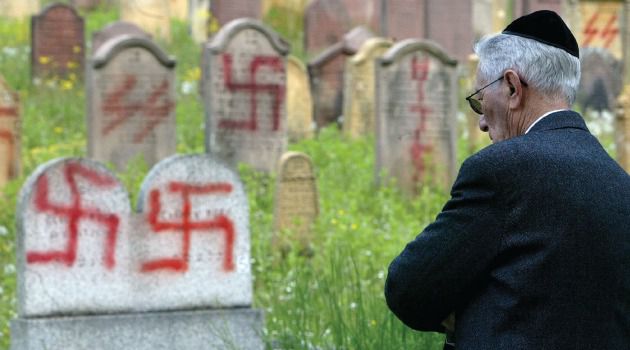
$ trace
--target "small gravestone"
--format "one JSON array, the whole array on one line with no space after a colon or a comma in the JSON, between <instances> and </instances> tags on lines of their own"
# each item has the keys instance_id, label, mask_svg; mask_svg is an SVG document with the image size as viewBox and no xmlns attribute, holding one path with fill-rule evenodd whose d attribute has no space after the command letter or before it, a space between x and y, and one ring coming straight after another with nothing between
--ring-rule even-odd
<instances>
[{"instance_id":1,"label":"small gravestone","mask_svg":"<svg viewBox=\"0 0 630 350\"><path fill-rule=\"evenodd\" d=\"M285 230L290 231L295 238L296 242L304 251L310 248L312 226L316 219L319 211L317 187L312 163L309 157L305 154L297 152L288 152L281 158L277 180L274 208L274 225L275 233L273 246L285 248L290 242L282 242L278 237L278 233Z\"/></svg>"},{"instance_id":2,"label":"small gravestone","mask_svg":"<svg viewBox=\"0 0 630 350\"><path fill-rule=\"evenodd\" d=\"M262 9L261 0L212 0L210 3L210 10L212 14L218 21L219 25L223 26L233 20L240 18L244 18L261 19L262 15Z\"/></svg>"},{"instance_id":3,"label":"small gravestone","mask_svg":"<svg viewBox=\"0 0 630 350\"><path fill-rule=\"evenodd\" d=\"M130 1L120 1L120 20L130 22L136 24L145 31L152 34L156 38L162 39L168 41L170 40L171 36L170 20L171 16L170 9L170 0L134 0Z\"/></svg>"},{"instance_id":4,"label":"small gravestone","mask_svg":"<svg viewBox=\"0 0 630 350\"><path fill-rule=\"evenodd\" d=\"M287 62L287 120L289 140L294 141L312 137L314 129L313 112L312 114L313 107L307 71L305 66L300 60L293 56L289 56Z\"/></svg>"},{"instance_id":5,"label":"small gravestone","mask_svg":"<svg viewBox=\"0 0 630 350\"><path fill-rule=\"evenodd\" d=\"M37 13L40 9L40 0L0 0L0 17L23 18L31 16Z\"/></svg>"},{"instance_id":6,"label":"small gravestone","mask_svg":"<svg viewBox=\"0 0 630 350\"><path fill-rule=\"evenodd\" d=\"M113 163L116 168L125 169L129 162L138 157L142 157L146 164L152 165L175 152L176 146L175 119L175 61L148 39L123 35L107 41L102 45L89 62L86 82L88 104L88 156L97 160Z\"/></svg>"},{"instance_id":7,"label":"small gravestone","mask_svg":"<svg viewBox=\"0 0 630 350\"><path fill-rule=\"evenodd\" d=\"M210 0L190 0L189 8L189 12L190 32L193 39L196 43L200 44L206 41L208 36L208 22L210 18Z\"/></svg>"},{"instance_id":8,"label":"small gravestone","mask_svg":"<svg viewBox=\"0 0 630 350\"><path fill-rule=\"evenodd\" d=\"M347 9L341 0L315 0L310 2L305 10L304 19L304 47L307 52L312 53L318 53L342 40L344 34L353 27L347 14Z\"/></svg>"},{"instance_id":9,"label":"small gravestone","mask_svg":"<svg viewBox=\"0 0 630 350\"><path fill-rule=\"evenodd\" d=\"M372 38L367 40L356 54L346 62L344 89L344 107L343 114L344 118L343 127L344 133L355 138L362 136L375 134L375 114L374 105L375 83L374 74L375 64L375 60L383 54L394 44L389 40L381 38Z\"/></svg>"},{"instance_id":10,"label":"small gravestone","mask_svg":"<svg viewBox=\"0 0 630 350\"><path fill-rule=\"evenodd\" d=\"M0 77L0 188L10 180L16 177L20 170L20 107L18 95L12 91L2 77Z\"/></svg>"},{"instance_id":11,"label":"small gravestone","mask_svg":"<svg viewBox=\"0 0 630 350\"><path fill-rule=\"evenodd\" d=\"M234 167L240 162L246 163L259 170L271 172L286 149L287 139L286 110L286 59L289 47L278 35L259 21L251 19L239 19L231 22L220 30L205 49L206 63L203 88L206 117L206 151L224 160Z\"/></svg>"},{"instance_id":12,"label":"small gravestone","mask_svg":"<svg viewBox=\"0 0 630 350\"><path fill-rule=\"evenodd\" d=\"M452 59L438 46L432 42L408 39L394 45L378 61L376 67L377 91L376 95L377 115L376 143L377 147L376 168L376 175L380 176L383 171L397 180L398 185L408 194L415 194L421 186L428 184L435 185L445 189L450 187L456 173L456 127L457 97L456 62Z\"/></svg>"},{"instance_id":13,"label":"small gravestone","mask_svg":"<svg viewBox=\"0 0 630 350\"><path fill-rule=\"evenodd\" d=\"M84 64L84 21L73 8L64 4L56 3L48 6L38 15L32 17L31 22L31 73L33 78L68 77L71 73L82 75Z\"/></svg>"},{"instance_id":14,"label":"small gravestone","mask_svg":"<svg viewBox=\"0 0 630 350\"><path fill-rule=\"evenodd\" d=\"M343 87L345 63L347 58L355 54L366 40L374 36L366 27L356 27L344 36L343 40L326 49L322 53L311 60L308 64L308 68L314 105L314 117L318 129L330 124L337 122L343 111Z\"/></svg>"},{"instance_id":15,"label":"small gravestone","mask_svg":"<svg viewBox=\"0 0 630 350\"><path fill-rule=\"evenodd\" d=\"M91 11L103 6L110 5L112 1L113 0L71 0L70 3L72 6L78 9L86 11Z\"/></svg>"},{"instance_id":16,"label":"small gravestone","mask_svg":"<svg viewBox=\"0 0 630 350\"><path fill-rule=\"evenodd\" d=\"M117 21L109 24L102 29L98 31L93 32L92 37L92 51L93 53L97 52L101 45L108 40L122 35L126 35L148 39L152 39L152 36L133 23L121 21Z\"/></svg>"},{"instance_id":17,"label":"small gravestone","mask_svg":"<svg viewBox=\"0 0 630 350\"><path fill-rule=\"evenodd\" d=\"M584 111L589 110L599 111L600 112L604 110L613 111L616 105L618 97L622 89L622 62L615 59L609 51L599 48L583 48L580 53L581 78L577 96L577 102Z\"/></svg>"},{"instance_id":18,"label":"small gravestone","mask_svg":"<svg viewBox=\"0 0 630 350\"><path fill-rule=\"evenodd\" d=\"M128 193L120 182L105 166L90 160L75 158L58 159L42 165L27 179L20 194L17 213L17 280L18 318L11 323L12 350L41 349L41 343L52 349L179 349L226 348L231 345L244 349L262 349L262 312L252 309L252 280L250 262L250 241L247 197L237 175L208 155L172 156L156 165L144 180L139 196L138 213L131 213Z\"/></svg>"},{"instance_id":19,"label":"small gravestone","mask_svg":"<svg viewBox=\"0 0 630 350\"><path fill-rule=\"evenodd\" d=\"M389 0L387 5L385 21L387 26L382 36L393 38L396 40L402 40L402 39L422 37L425 31L426 26L425 5L426 0Z\"/></svg>"}]
</instances>

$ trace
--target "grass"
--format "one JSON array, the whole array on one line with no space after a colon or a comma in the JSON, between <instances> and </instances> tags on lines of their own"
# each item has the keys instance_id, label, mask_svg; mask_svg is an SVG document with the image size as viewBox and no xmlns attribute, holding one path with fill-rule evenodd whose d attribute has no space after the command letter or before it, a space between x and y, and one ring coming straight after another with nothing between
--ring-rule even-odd
<instances>
[{"instance_id":1,"label":"grass","mask_svg":"<svg viewBox=\"0 0 630 350\"><path fill-rule=\"evenodd\" d=\"M374 139L369 137L357 140L346 139L334 128L322 130L317 139L306 140L290 145L290 149L307 153L312 159L315 167L320 198L320 214L313 230L313 257L301 256L295 246L285 258L271 247L275 178L243 166L239 170L247 191L250 207L254 285L254 307L264 309L266 322L264 334L269 348L302 349L441 349L442 335L414 332L402 325L387 309L382 294L387 265L404 245L433 220L447 198L446 193L426 188L414 199L405 198L392 184L376 188L373 181L374 155ZM20 95L23 121L22 140L23 175L2 188L0 206L0 350L9 347L9 320L15 317L15 205L18 192L25 178L39 164L58 157L86 155L85 96L82 82L75 79L45 81L39 86L31 85L29 75L29 21L1 19L0 24L0 70L7 81ZM204 151L203 105L195 89L200 77L200 48L188 37L185 23L174 21L172 26L173 40L169 43L159 42L165 51L177 58L177 152L182 153L200 153ZM299 20L294 18L283 23L280 18L292 15L288 9L275 9L264 18L290 41L295 55L304 58ZM118 174L134 198L148 169L143 163L133 163L127 172ZM92 32L117 19L117 13L109 8L86 14L86 38L90 38ZM458 137L458 162L468 155L466 138ZM610 129L601 128L607 150L613 152ZM591 123L597 124L599 119L595 116ZM461 117L460 130L465 129Z\"/></svg>"}]
</instances>

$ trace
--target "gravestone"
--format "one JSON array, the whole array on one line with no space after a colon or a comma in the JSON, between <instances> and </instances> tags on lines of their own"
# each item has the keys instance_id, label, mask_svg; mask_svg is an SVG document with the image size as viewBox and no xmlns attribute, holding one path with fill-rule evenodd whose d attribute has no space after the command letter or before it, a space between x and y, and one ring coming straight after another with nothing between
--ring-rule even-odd
<instances>
[{"instance_id":1,"label":"gravestone","mask_svg":"<svg viewBox=\"0 0 630 350\"><path fill-rule=\"evenodd\" d=\"M389 40L382 38L371 38L366 41L358 52L346 62L344 89L344 107L343 114L344 118L343 127L344 133L355 138L362 136L375 134L375 114L374 105L375 83L374 76L375 60L383 54L394 44Z\"/></svg>"},{"instance_id":2,"label":"gravestone","mask_svg":"<svg viewBox=\"0 0 630 350\"><path fill-rule=\"evenodd\" d=\"M622 40L621 35L623 11L623 2L617 1L579 1L579 12L580 20L576 27L572 30L576 35L577 41L581 48L600 48L609 51L615 59L622 60Z\"/></svg>"},{"instance_id":3,"label":"gravestone","mask_svg":"<svg viewBox=\"0 0 630 350\"><path fill-rule=\"evenodd\" d=\"M142 157L146 164L151 165L176 152L175 115L175 61L148 39L123 35L107 41L102 45L89 62L86 82L87 94L88 156L99 161L112 163L118 169L124 169L133 158Z\"/></svg>"},{"instance_id":4,"label":"gravestone","mask_svg":"<svg viewBox=\"0 0 630 350\"><path fill-rule=\"evenodd\" d=\"M536 11L543 10L550 10L555 12L564 18L564 3L571 1L572 0L516 0L514 3L514 19L519 17Z\"/></svg>"},{"instance_id":5,"label":"gravestone","mask_svg":"<svg viewBox=\"0 0 630 350\"><path fill-rule=\"evenodd\" d=\"M407 39L398 43L388 50L378 61L376 67L376 104L377 108L376 155L376 172L377 180L383 171L397 180L397 184L408 194L415 194L421 186L430 184L446 189L450 188L456 172L456 126L457 98L456 61L451 58L434 42L411 39Z\"/></svg>"},{"instance_id":6,"label":"gravestone","mask_svg":"<svg viewBox=\"0 0 630 350\"><path fill-rule=\"evenodd\" d=\"M210 10L213 16L217 19L220 26L223 26L236 19L243 18L262 19L262 7L261 0L210 0Z\"/></svg>"},{"instance_id":7,"label":"gravestone","mask_svg":"<svg viewBox=\"0 0 630 350\"><path fill-rule=\"evenodd\" d=\"M465 61L472 52L472 44L474 39L472 14L473 6L471 0L425 0L425 9L427 30L423 36L414 36L417 37L426 38L437 43L455 58L461 61Z\"/></svg>"},{"instance_id":8,"label":"gravestone","mask_svg":"<svg viewBox=\"0 0 630 350\"><path fill-rule=\"evenodd\" d=\"M311 87L311 91L314 103L314 116L318 129L324 127L329 124L337 122L339 117L343 112L343 87L345 63L347 58L355 54L366 40L374 36L366 27L356 27L344 36L343 40L326 49L319 55L313 58L308 64L308 68Z\"/></svg>"},{"instance_id":9,"label":"gravestone","mask_svg":"<svg viewBox=\"0 0 630 350\"><path fill-rule=\"evenodd\" d=\"M147 32L152 34L156 38L169 41L171 37L170 20L171 16L170 9L170 0L133 0L129 1L120 1L120 20L134 23Z\"/></svg>"},{"instance_id":10,"label":"gravestone","mask_svg":"<svg viewBox=\"0 0 630 350\"><path fill-rule=\"evenodd\" d=\"M28 17L37 13L40 9L40 0L0 0L0 17L21 18Z\"/></svg>"},{"instance_id":11,"label":"gravestone","mask_svg":"<svg viewBox=\"0 0 630 350\"><path fill-rule=\"evenodd\" d=\"M387 24L383 36L394 38L394 40L400 40L408 38L422 37L425 31L426 22L425 7L425 0L389 0L387 3L387 9L386 18Z\"/></svg>"},{"instance_id":12,"label":"gravestone","mask_svg":"<svg viewBox=\"0 0 630 350\"><path fill-rule=\"evenodd\" d=\"M581 77L577 95L577 103L585 111L588 109L598 111L608 110L613 112L623 85L622 76L622 62L615 59L608 50L597 48L583 48L580 53L581 73Z\"/></svg>"},{"instance_id":13,"label":"gravestone","mask_svg":"<svg viewBox=\"0 0 630 350\"><path fill-rule=\"evenodd\" d=\"M184 21L188 21L189 7L189 0L169 0L170 9L171 17Z\"/></svg>"},{"instance_id":14,"label":"gravestone","mask_svg":"<svg viewBox=\"0 0 630 350\"><path fill-rule=\"evenodd\" d=\"M70 3L72 6L78 9L88 11L94 10L98 8L103 6L110 5L112 0L71 0Z\"/></svg>"},{"instance_id":15,"label":"gravestone","mask_svg":"<svg viewBox=\"0 0 630 350\"><path fill-rule=\"evenodd\" d=\"M18 94L13 92L1 76L0 78L0 188L4 186L8 181L18 176L20 169L20 107Z\"/></svg>"},{"instance_id":16,"label":"gravestone","mask_svg":"<svg viewBox=\"0 0 630 350\"><path fill-rule=\"evenodd\" d=\"M84 68L84 21L73 8L64 4L56 3L48 6L38 15L32 17L31 22L31 77L36 78L66 77L73 73L81 76Z\"/></svg>"},{"instance_id":17,"label":"gravestone","mask_svg":"<svg viewBox=\"0 0 630 350\"><path fill-rule=\"evenodd\" d=\"M97 52L100 47L104 43L108 40L122 35L126 35L148 39L148 40L152 39L152 36L133 23L121 21L117 21L107 25L102 29L98 31L93 32L92 37L92 51L93 53Z\"/></svg>"},{"instance_id":18,"label":"gravestone","mask_svg":"<svg viewBox=\"0 0 630 350\"><path fill-rule=\"evenodd\" d=\"M285 151L287 143L286 104L286 57L290 47L278 35L259 21L251 19L238 19L227 24L214 36L210 44L206 46L203 89L206 117L206 150L234 166L241 162L249 164L256 169L269 172L275 169L278 160Z\"/></svg>"},{"instance_id":19,"label":"gravestone","mask_svg":"<svg viewBox=\"0 0 630 350\"><path fill-rule=\"evenodd\" d=\"M617 160L620 165L630 174L630 86L626 85L619 97L617 103L617 108L615 112L615 144L617 156Z\"/></svg>"},{"instance_id":20,"label":"gravestone","mask_svg":"<svg viewBox=\"0 0 630 350\"><path fill-rule=\"evenodd\" d=\"M308 251L310 247L312 226L316 219L319 211L317 187L312 163L308 155L298 152L288 152L280 159L274 206L274 227L275 233L273 243L275 247L285 248L291 243L281 241L278 236L278 231L289 230L295 238L296 242L304 251Z\"/></svg>"},{"instance_id":21,"label":"gravestone","mask_svg":"<svg viewBox=\"0 0 630 350\"><path fill-rule=\"evenodd\" d=\"M311 95L308 76L305 65L298 59L293 56L289 56L287 62L287 102L286 100L288 134L289 140L294 141L312 137L314 132L313 109L313 103Z\"/></svg>"},{"instance_id":22,"label":"gravestone","mask_svg":"<svg viewBox=\"0 0 630 350\"><path fill-rule=\"evenodd\" d=\"M226 348L230 345L245 349L262 349L262 312L252 309L252 286L248 207L246 194L237 175L207 154L169 157L154 167L144 180L139 196L138 213L131 212L128 194L121 182L104 166L91 160L76 158L57 159L40 166L27 180L21 191L18 204L17 281L18 318L12 321L12 350L41 349L41 343L52 349L181 349Z\"/></svg>"},{"instance_id":23,"label":"gravestone","mask_svg":"<svg viewBox=\"0 0 630 350\"><path fill-rule=\"evenodd\" d=\"M200 44L206 41L208 36L208 22L210 18L210 0L190 0L189 7L189 12L190 32L193 39L196 43Z\"/></svg>"}]
</instances>

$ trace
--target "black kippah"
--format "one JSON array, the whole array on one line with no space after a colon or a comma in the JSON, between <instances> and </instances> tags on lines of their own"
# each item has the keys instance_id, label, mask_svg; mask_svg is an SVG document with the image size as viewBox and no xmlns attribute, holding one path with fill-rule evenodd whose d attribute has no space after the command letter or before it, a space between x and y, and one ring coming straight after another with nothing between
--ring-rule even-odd
<instances>
[{"instance_id":1,"label":"black kippah","mask_svg":"<svg viewBox=\"0 0 630 350\"><path fill-rule=\"evenodd\" d=\"M560 16L555 12L548 10L540 10L518 18L508 25L502 33L505 34L519 36L535 40L539 42L559 48L578 58L579 58L579 48L575 38Z\"/></svg>"}]
</instances>

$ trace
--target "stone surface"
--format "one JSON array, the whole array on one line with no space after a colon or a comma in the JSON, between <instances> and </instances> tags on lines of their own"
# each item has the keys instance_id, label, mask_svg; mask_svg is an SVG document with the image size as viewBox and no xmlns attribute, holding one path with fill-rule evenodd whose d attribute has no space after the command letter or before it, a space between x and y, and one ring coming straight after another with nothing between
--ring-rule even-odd
<instances>
[{"instance_id":1,"label":"stone surface","mask_svg":"<svg viewBox=\"0 0 630 350\"><path fill-rule=\"evenodd\" d=\"M172 156L156 165L145 178L139 195L138 214L132 214L127 191L116 177L101 164L85 159L58 159L42 165L27 179L20 194L17 213L17 295L18 317L23 318L129 312L199 309L250 306L252 302L248 205L246 196L237 175L208 155Z\"/></svg>"},{"instance_id":2,"label":"stone surface","mask_svg":"<svg viewBox=\"0 0 630 350\"><path fill-rule=\"evenodd\" d=\"M122 21L117 21L109 24L100 30L92 33L92 53L97 52L100 47L108 40L122 35L126 35L148 39L152 39L152 36L133 23Z\"/></svg>"},{"instance_id":3,"label":"stone surface","mask_svg":"<svg viewBox=\"0 0 630 350\"><path fill-rule=\"evenodd\" d=\"M20 18L24 18L36 14L40 9L40 0L0 0L0 16L3 17Z\"/></svg>"},{"instance_id":4,"label":"stone surface","mask_svg":"<svg viewBox=\"0 0 630 350\"><path fill-rule=\"evenodd\" d=\"M167 55L151 41L146 39L122 35L108 41L100 47L89 62L86 83L87 87L88 125L88 156L97 160L112 163L117 169L125 169L129 162L135 158L140 157L150 166L176 152L175 113L175 61Z\"/></svg>"},{"instance_id":5,"label":"stone surface","mask_svg":"<svg viewBox=\"0 0 630 350\"><path fill-rule=\"evenodd\" d=\"M196 43L200 44L206 41L208 36L208 21L210 17L210 11L209 13L210 4L210 0L190 0L189 7L189 12L190 32L193 39Z\"/></svg>"},{"instance_id":6,"label":"stone surface","mask_svg":"<svg viewBox=\"0 0 630 350\"><path fill-rule=\"evenodd\" d=\"M438 186L446 190L450 187L456 173L456 125L457 99L456 62L451 58L438 46L431 42L408 39L398 43L388 50L378 61L376 68L377 94L376 171L377 178L383 171L397 180L397 184L408 194L416 194L419 187L429 184Z\"/></svg>"},{"instance_id":7,"label":"stone surface","mask_svg":"<svg viewBox=\"0 0 630 350\"><path fill-rule=\"evenodd\" d=\"M313 107L313 103L310 90L309 80L305 65L298 59L293 56L289 56L287 62L287 99L286 103L288 132L289 140L294 141L312 137L314 133Z\"/></svg>"},{"instance_id":8,"label":"stone surface","mask_svg":"<svg viewBox=\"0 0 630 350\"><path fill-rule=\"evenodd\" d=\"M157 38L169 41L171 37L170 20L171 16L170 9L170 0L135 0L131 1L120 1L120 20L134 23Z\"/></svg>"},{"instance_id":9,"label":"stone surface","mask_svg":"<svg viewBox=\"0 0 630 350\"><path fill-rule=\"evenodd\" d=\"M622 62L614 58L608 50L597 48L583 48L580 53L581 71L581 78L577 96L577 104L584 110L588 109L598 111L608 110L613 112L623 85L622 76Z\"/></svg>"},{"instance_id":10,"label":"stone surface","mask_svg":"<svg viewBox=\"0 0 630 350\"><path fill-rule=\"evenodd\" d=\"M289 244L278 239L278 231L289 230L298 245L303 249L308 249L312 239L311 234L312 226L316 219L319 211L317 185L312 163L308 155L298 152L288 152L281 158L277 180L274 207L274 229L276 233L273 242L274 246L285 246Z\"/></svg>"},{"instance_id":11,"label":"stone surface","mask_svg":"<svg viewBox=\"0 0 630 350\"><path fill-rule=\"evenodd\" d=\"M395 40L399 40L416 37L422 37L425 31L426 25L426 17L424 14L426 0L390 0L387 2L386 25L381 35L392 38Z\"/></svg>"},{"instance_id":12,"label":"stone surface","mask_svg":"<svg viewBox=\"0 0 630 350\"><path fill-rule=\"evenodd\" d=\"M250 19L237 19L224 26L213 38L211 42L205 49L206 65L203 69L203 89L206 118L206 150L234 166L241 162L246 163L261 171L272 171L286 148L287 140L286 109L286 59L289 47L278 35L259 21Z\"/></svg>"},{"instance_id":13,"label":"stone surface","mask_svg":"<svg viewBox=\"0 0 630 350\"><path fill-rule=\"evenodd\" d=\"M329 124L337 122L343 111L343 91L345 63L348 57L354 55L365 41L374 36L366 27L356 27L345 35L343 40L329 47L320 54L312 59L308 64L308 68L311 87L311 91L314 103L314 118L318 128L322 128Z\"/></svg>"},{"instance_id":14,"label":"stone surface","mask_svg":"<svg viewBox=\"0 0 630 350\"><path fill-rule=\"evenodd\" d=\"M580 19L577 28L572 29L581 48L600 48L608 50L616 60L622 60L622 50L621 31L623 7L623 2L615 1L603 1L599 2L591 1L581 1L579 4L579 13Z\"/></svg>"},{"instance_id":15,"label":"stone surface","mask_svg":"<svg viewBox=\"0 0 630 350\"><path fill-rule=\"evenodd\" d=\"M148 350L168 349L189 350L209 349L216 350L230 349L259 350L265 349L262 338L263 324L263 316L261 310L243 309L228 309L226 310L203 310L179 312L157 312L136 314L30 319L17 319L12 321L11 326L12 339L11 350L30 350L53 349L76 350L117 350L121 349Z\"/></svg>"},{"instance_id":16,"label":"stone surface","mask_svg":"<svg viewBox=\"0 0 630 350\"><path fill-rule=\"evenodd\" d=\"M111 4L113 0L70 0L70 4L74 7L78 9L85 10L87 11L94 10L102 6L111 5Z\"/></svg>"},{"instance_id":17,"label":"stone surface","mask_svg":"<svg viewBox=\"0 0 630 350\"><path fill-rule=\"evenodd\" d=\"M375 60L383 54L394 44L389 40L382 38L372 38L367 40L356 54L346 62L344 89L343 129L346 134L354 138L362 136L375 134L375 112L374 107L375 81L374 76Z\"/></svg>"},{"instance_id":18,"label":"stone surface","mask_svg":"<svg viewBox=\"0 0 630 350\"><path fill-rule=\"evenodd\" d=\"M20 109L19 96L14 92L11 89L0 75L0 188L10 180L18 176L20 169Z\"/></svg>"},{"instance_id":19,"label":"stone surface","mask_svg":"<svg viewBox=\"0 0 630 350\"><path fill-rule=\"evenodd\" d=\"M175 18L183 21L187 21L189 17L189 0L169 0L170 13L172 18Z\"/></svg>"},{"instance_id":20,"label":"stone surface","mask_svg":"<svg viewBox=\"0 0 630 350\"><path fill-rule=\"evenodd\" d=\"M221 26L225 25L231 21L241 18L262 19L262 7L261 0L210 0L210 9L212 14L218 21Z\"/></svg>"},{"instance_id":21,"label":"stone surface","mask_svg":"<svg viewBox=\"0 0 630 350\"><path fill-rule=\"evenodd\" d=\"M33 78L60 77L67 77L71 74L82 75L84 68L84 21L72 7L64 4L56 3L48 6L38 15L32 17L31 22L31 74Z\"/></svg>"}]
</instances>

